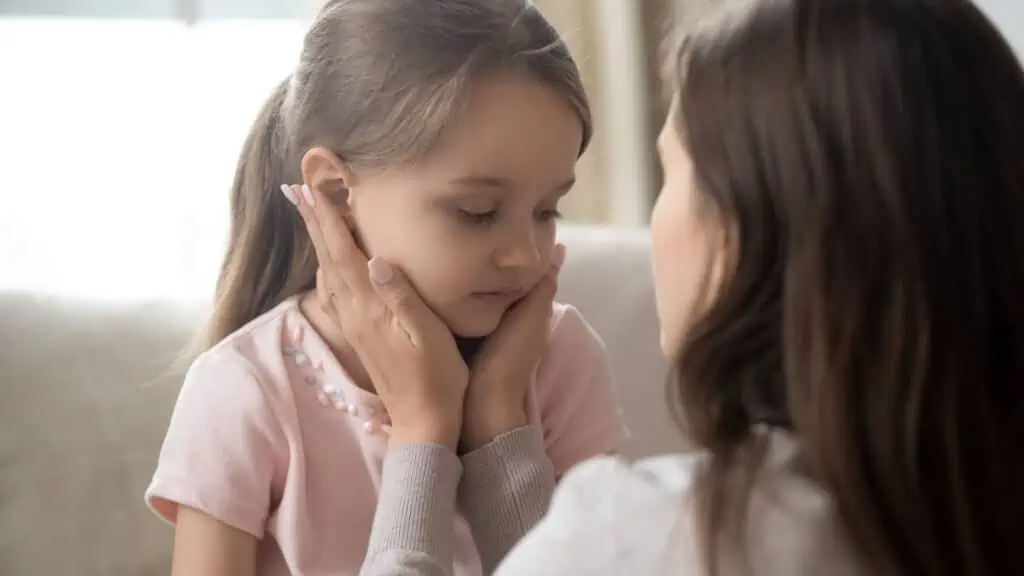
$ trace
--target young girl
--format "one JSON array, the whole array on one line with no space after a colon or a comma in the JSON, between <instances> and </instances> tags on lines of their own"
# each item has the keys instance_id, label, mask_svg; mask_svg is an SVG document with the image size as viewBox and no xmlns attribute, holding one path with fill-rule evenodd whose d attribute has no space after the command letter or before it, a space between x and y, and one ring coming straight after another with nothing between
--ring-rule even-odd
<instances>
[{"instance_id":1,"label":"young girl","mask_svg":"<svg viewBox=\"0 0 1024 576\"><path fill-rule=\"evenodd\" d=\"M575 162L590 137L590 114L575 63L554 29L524 0L390 0L328 1L307 33L298 68L265 105L246 143L232 193L233 214L230 240L202 353L187 373L146 499L156 514L176 524L174 566L175 574L355 574L366 552L387 442L388 418L362 365L330 317L315 302L317 258L286 183L304 182L345 212L365 251L401 268L431 308L457 337L467 361L480 341L497 329L507 310L547 273L557 255L554 240L557 203L572 185ZM554 305L548 344L535 370L528 405L531 420L542 430L545 449L557 475L587 457L616 450L625 435L601 341L572 307ZM456 520L455 574L481 574L478 553L463 519Z\"/></svg>"}]
</instances>

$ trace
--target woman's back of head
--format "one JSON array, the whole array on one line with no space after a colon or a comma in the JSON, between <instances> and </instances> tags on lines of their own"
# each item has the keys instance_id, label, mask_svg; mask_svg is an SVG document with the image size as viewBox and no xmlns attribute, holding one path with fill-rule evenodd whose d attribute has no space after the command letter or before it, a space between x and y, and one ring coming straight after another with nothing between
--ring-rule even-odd
<instances>
[{"instance_id":1,"label":"woman's back of head","mask_svg":"<svg viewBox=\"0 0 1024 576\"><path fill-rule=\"evenodd\" d=\"M739 509L729 504L725 480L740 469L753 470L751 426L761 419L790 427L800 436L811 472L830 491L844 527L877 574L996 575L1024 573L1014 529L1024 515L1024 464L1016 444L1024 438L1024 103L1024 72L1008 44L974 5L966 0L763 0L734 11L685 39L679 53L678 132L693 161L696 187L727 229L731 270L711 305L692 327L678 361L681 414L695 441L715 456L701 486L708 494L702 522L711 547Z\"/></svg>"}]
</instances>

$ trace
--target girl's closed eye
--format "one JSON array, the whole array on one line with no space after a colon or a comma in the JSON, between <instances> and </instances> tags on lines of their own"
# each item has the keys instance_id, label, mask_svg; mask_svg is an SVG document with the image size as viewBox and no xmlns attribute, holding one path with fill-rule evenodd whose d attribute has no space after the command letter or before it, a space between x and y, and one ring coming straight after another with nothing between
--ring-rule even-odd
<instances>
[{"instance_id":1,"label":"girl's closed eye","mask_svg":"<svg viewBox=\"0 0 1024 576\"><path fill-rule=\"evenodd\" d=\"M460 219L471 224L480 225L493 223L497 219L498 211L496 208L484 210L460 208L458 208L456 212Z\"/></svg>"},{"instance_id":2,"label":"girl's closed eye","mask_svg":"<svg viewBox=\"0 0 1024 576\"><path fill-rule=\"evenodd\" d=\"M481 210L473 210L458 208L458 215L464 220L476 225L490 224L497 220L498 214L498 209ZM562 218L562 214L556 207L539 210L535 216L538 221L545 222L557 220Z\"/></svg>"},{"instance_id":3,"label":"girl's closed eye","mask_svg":"<svg viewBox=\"0 0 1024 576\"><path fill-rule=\"evenodd\" d=\"M557 207L541 209L537 214L537 218L542 221L549 221L561 219L563 216L562 214Z\"/></svg>"}]
</instances>

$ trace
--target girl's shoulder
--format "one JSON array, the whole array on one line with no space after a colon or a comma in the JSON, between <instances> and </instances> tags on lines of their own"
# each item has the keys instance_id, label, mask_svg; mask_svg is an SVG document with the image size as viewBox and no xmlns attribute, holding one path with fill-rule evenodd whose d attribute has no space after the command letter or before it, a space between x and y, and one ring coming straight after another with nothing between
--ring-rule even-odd
<instances>
[{"instance_id":1,"label":"girl's shoulder","mask_svg":"<svg viewBox=\"0 0 1024 576\"><path fill-rule=\"evenodd\" d=\"M578 310L573 305L555 302L552 306L548 346L541 360L541 369L559 365L580 366L596 366L602 368L607 365L607 352L603 340Z\"/></svg>"},{"instance_id":2,"label":"girl's shoulder","mask_svg":"<svg viewBox=\"0 0 1024 576\"><path fill-rule=\"evenodd\" d=\"M594 329L587 323L577 309L569 305L554 304L548 345L538 364L533 388L537 419L543 428L546 449L559 476L577 463L590 457L620 450L629 436L618 400L618 393L605 345Z\"/></svg>"},{"instance_id":3,"label":"girl's shoulder","mask_svg":"<svg viewBox=\"0 0 1024 576\"><path fill-rule=\"evenodd\" d=\"M614 385L609 357L603 341L578 310L571 305L555 302L553 306L547 345L539 360L535 374L534 391L541 407L552 404L561 404L576 397L588 394L595 385L599 388L613 389Z\"/></svg>"},{"instance_id":4,"label":"girl's shoulder","mask_svg":"<svg viewBox=\"0 0 1024 576\"><path fill-rule=\"evenodd\" d=\"M312 339L317 338L299 310L296 299L292 298L285 301L246 324L195 358L188 370L185 379L186 388L191 385L212 394L212 388L238 388L247 392L247 396L257 395L274 404L289 401L295 373L303 368L318 368L318 354L307 352Z\"/></svg>"},{"instance_id":5,"label":"girl's shoulder","mask_svg":"<svg viewBox=\"0 0 1024 576\"><path fill-rule=\"evenodd\" d=\"M295 340L302 337L304 318L299 308L297 298L289 298L240 327L198 357L197 362L204 358L233 358L238 361L248 360L258 364L263 360L260 355L266 355L270 348L276 347L271 357L279 356L281 351L288 340Z\"/></svg>"}]
</instances>

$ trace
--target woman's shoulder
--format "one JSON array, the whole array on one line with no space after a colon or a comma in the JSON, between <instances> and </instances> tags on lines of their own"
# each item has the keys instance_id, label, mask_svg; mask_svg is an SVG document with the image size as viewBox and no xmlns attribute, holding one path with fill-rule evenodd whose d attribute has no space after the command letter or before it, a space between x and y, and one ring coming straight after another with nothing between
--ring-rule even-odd
<instances>
[{"instance_id":1,"label":"woman's shoulder","mask_svg":"<svg viewBox=\"0 0 1024 576\"><path fill-rule=\"evenodd\" d=\"M567 473L557 489L547 516L521 543L516 552L510 556L499 574L564 574L568 573L613 574L627 567L633 573L644 574L657 572L667 559L667 554L675 557L689 539L691 515L686 512L695 470L700 461L700 456L680 454L647 459L632 463L620 456L601 456L582 462Z\"/></svg>"},{"instance_id":2,"label":"woman's shoulder","mask_svg":"<svg viewBox=\"0 0 1024 576\"><path fill-rule=\"evenodd\" d=\"M591 510L602 513L610 520L620 519L624 515L642 514L646 517L659 515L659 509L674 518L681 509L680 503L689 492L700 455L672 454L631 462L621 456L613 455L596 457L581 463L568 472L562 481L552 504L552 513L559 513L561 509Z\"/></svg>"}]
</instances>

